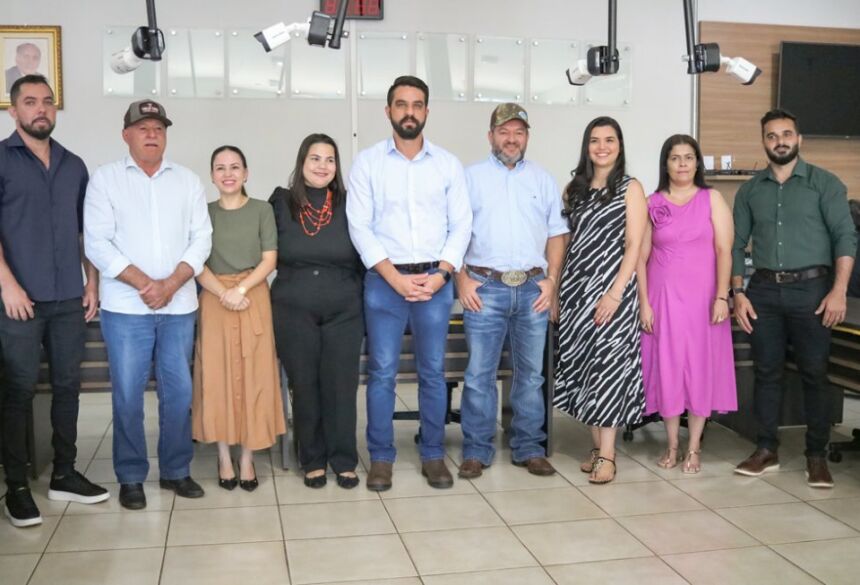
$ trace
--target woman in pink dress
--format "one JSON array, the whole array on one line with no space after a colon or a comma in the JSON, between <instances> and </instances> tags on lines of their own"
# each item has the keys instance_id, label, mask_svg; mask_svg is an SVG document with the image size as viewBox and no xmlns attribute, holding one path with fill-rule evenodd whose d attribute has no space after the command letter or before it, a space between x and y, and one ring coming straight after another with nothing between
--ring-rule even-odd
<instances>
[{"instance_id":1,"label":"woman in pink dress","mask_svg":"<svg viewBox=\"0 0 860 585\"><path fill-rule=\"evenodd\" d=\"M700 442L705 421L714 411L722 413L737 410L737 402L728 297L730 283L733 222L730 210L720 194L705 184L701 151L695 139L686 135L673 135L665 141L660 154L660 176L657 191L648 198L649 222L638 267L643 375L647 414L658 412L664 420L668 437L667 451L657 464L664 468L673 468L679 463L679 437L680 415L688 413L689 444L682 468L683 473L698 473L700 469Z\"/></svg>"}]
</instances>

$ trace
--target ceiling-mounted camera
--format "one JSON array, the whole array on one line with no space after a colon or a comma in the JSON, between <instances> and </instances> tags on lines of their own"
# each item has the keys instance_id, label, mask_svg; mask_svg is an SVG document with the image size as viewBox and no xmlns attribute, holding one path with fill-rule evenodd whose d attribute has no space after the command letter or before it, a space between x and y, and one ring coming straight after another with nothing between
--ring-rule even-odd
<instances>
[{"instance_id":1,"label":"ceiling-mounted camera","mask_svg":"<svg viewBox=\"0 0 860 585\"><path fill-rule=\"evenodd\" d=\"M608 29L608 43L604 46L589 47L586 58L578 60L576 65L565 72L570 84L579 86L583 85L590 80L592 76L612 75L619 71L619 55L616 45L617 17L617 0L609 0Z\"/></svg>"},{"instance_id":2,"label":"ceiling-mounted camera","mask_svg":"<svg viewBox=\"0 0 860 585\"><path fill-rule=\"evenodd\" d=\"M133 34L131 38L131 45L113 54L110 59L111 70L119 74L128 73L138 68L144 60L160 61L165 50L165 42L163 32L157 27L155 7L155 0L146 0L148 25L139 27Z\"/></svg>"},{"instance_id":3,"label":"ceiling-mounted camera","mask_svg":"<svg viewBox=\"0 0 860 585\"><path fill-rule=\"evenodd\" d=\"M762 71L752 63L741 57L730 58L722 56L719 44L715 43L706 43L700 44L696 43L695 26L695 20L693 14L692 0L683 0L685 21L685 28L687 47L687 54L682 58L688 62L687 74L698 74L706 72L719 72L721 65L726 64L726 72L737 78L745 85L752 84Z\"/></svg>"},{"instance_id":4,"label":"ceiling-mounted camera","mask_svg":"<svg viewBox=\"0 0 860 585\"><path fill-rule=\"evenodd\" d=\"M314 11L308 22L287 24L279 22L264 29L254 34L255 39L259 41L266 52L272 51L290 40L293 33L298 32L307 34L307 44L339 49L341 45L341 39L349 35L343 29L348 4L348 0L343 0L339 3L337 13L334 18L320 11Z\"/></svg>"}]
</instances>

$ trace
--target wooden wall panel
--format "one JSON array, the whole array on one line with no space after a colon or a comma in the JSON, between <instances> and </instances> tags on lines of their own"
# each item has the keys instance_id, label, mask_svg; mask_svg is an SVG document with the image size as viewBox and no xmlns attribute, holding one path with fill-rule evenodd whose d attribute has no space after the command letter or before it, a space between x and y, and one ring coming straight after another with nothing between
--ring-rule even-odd
<instances>
[{"instance_id":1,"label":"wooden wall panel","mask_svg":"<svg viewBox=\"0 0 860 585\"><path fill-rule=\"evenodd\" d=\"M735 169L762 169L767 163L761 141L759 120L765 112L776 106L780 41L787 41L860 44L860 29L845 29L714 22L701 22L700 27L700 42L719 42L723 56L742 56L760 67L764 71L752 86L743 86L735 78L722 72L699 75L699 138L704 154L714 155L718 162L720 155L733 154ZM848 188L849 197L860 199L860 140L805 138L800 153L807 161L823 167L839 176ZM741 181L721 181L715 186L731 200ZM858 100L857 96L846 96L846 99ZM799 123L803 132L803 119Z\"/></svg>"}]
</instances>

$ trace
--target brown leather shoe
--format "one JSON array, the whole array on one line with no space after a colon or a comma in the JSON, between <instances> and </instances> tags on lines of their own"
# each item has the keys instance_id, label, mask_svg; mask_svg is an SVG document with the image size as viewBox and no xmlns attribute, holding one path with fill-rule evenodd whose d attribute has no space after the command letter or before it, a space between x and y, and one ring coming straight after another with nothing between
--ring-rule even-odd
<instances>
[{"instance_id":1,"label":"brown leather shoe","mask_svg":"<svg viewBox=\"0 0 860 585\"><path fill-rule=\"evenodd\" d=\"M550 476L556 473L556 471L545 457L534 457L523 461L518 461L512 460L513 465L521 467L526 467L529 473L539 476Z\"/></svg>"},{"instance_id":2,"label":"brown leather shoe","mask_svg":"<svg viewBox=\"0 0 860 585\"><path fill-rule=\"evenodd\" d=\"M422 475L426 477L429 485L434 488L441 489L452 488L454 480L445 463L441 458L434 460L427 460L422 463Z\"/></svg>"},{"instance_id":3,"label":"brown leather shoe","mask_svg":"<svg viewBox=\"0 0 860 585\"><path fill-rule=\"evenodd\" d=\"M762 448L757 448L755 452L734 469L734 473L747 476L759 476L768 471L778 471L780 467L777 452Z\"/></svg>"},{"instance_id":4,"label":"brown leather shoe","mask_svg":"<svg viewBox=\"0 0 860 585\"><path fill-rule=\"evenodd\" d=\"M392 487L392 473L393 463L385 461L372 461L366 482L367 489L374 491L386 491Z\"/></svg>"},{"instance_id":5,"label":"brown leather shoe","mask_svg":"<svg viewBox=\"0 0 860 585\"><path fill-rule=\"evenodd\" d=\"M488 467L476 459L465 459L459 468L458 477L464 479L472 479L480 477L482 474L482 470Z\"/></svg>"},{"instance_id":6,"label":"brown leather shoe","mask_svg":"<svg viewBox=\"0 0 860 585\"><path fill-rule=\"evenodd\" d=\"M833 488L834 482L828 468L827 462L823 456L815 456L813 457L807 456L807 469L806 473L807 479L807 483L810 487L817 488Z\"/></svg>"}]
</instances>

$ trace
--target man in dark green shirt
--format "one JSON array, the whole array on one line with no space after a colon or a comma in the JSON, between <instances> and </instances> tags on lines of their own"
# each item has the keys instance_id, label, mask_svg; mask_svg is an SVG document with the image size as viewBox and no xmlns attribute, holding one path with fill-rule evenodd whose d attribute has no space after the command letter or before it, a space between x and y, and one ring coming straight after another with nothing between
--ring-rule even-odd
<instances>
[{"instance_id":1,"label":"man in dark green shirt","mask_svg":"<svg viewBox=\"0 0 860 585\"><path fill-rule=\"evenodd\" d=\"M845 186L836 176L801 159L798 155L802 141L796 118L788 112L776 109L765 114L761 121L764 148L770 161L769 166L742 186L737 195L734 206L735 235L732 281L737 322L750 336L755 369L754 410L759 429L756 451L735 469L735 473L754 476L779 468L777 434L783 393L782 378L787 343L791 343L803 383L807 432L806 436L807 482L812 487L831 488L833 483L825 458L830 429L827 370L830 348L831 328L845 319L847 286L854 262L856 237L848 206ZM754 272L747 289L743 289L744 251L751 238Z\"/></svg>"}]
</instances>

